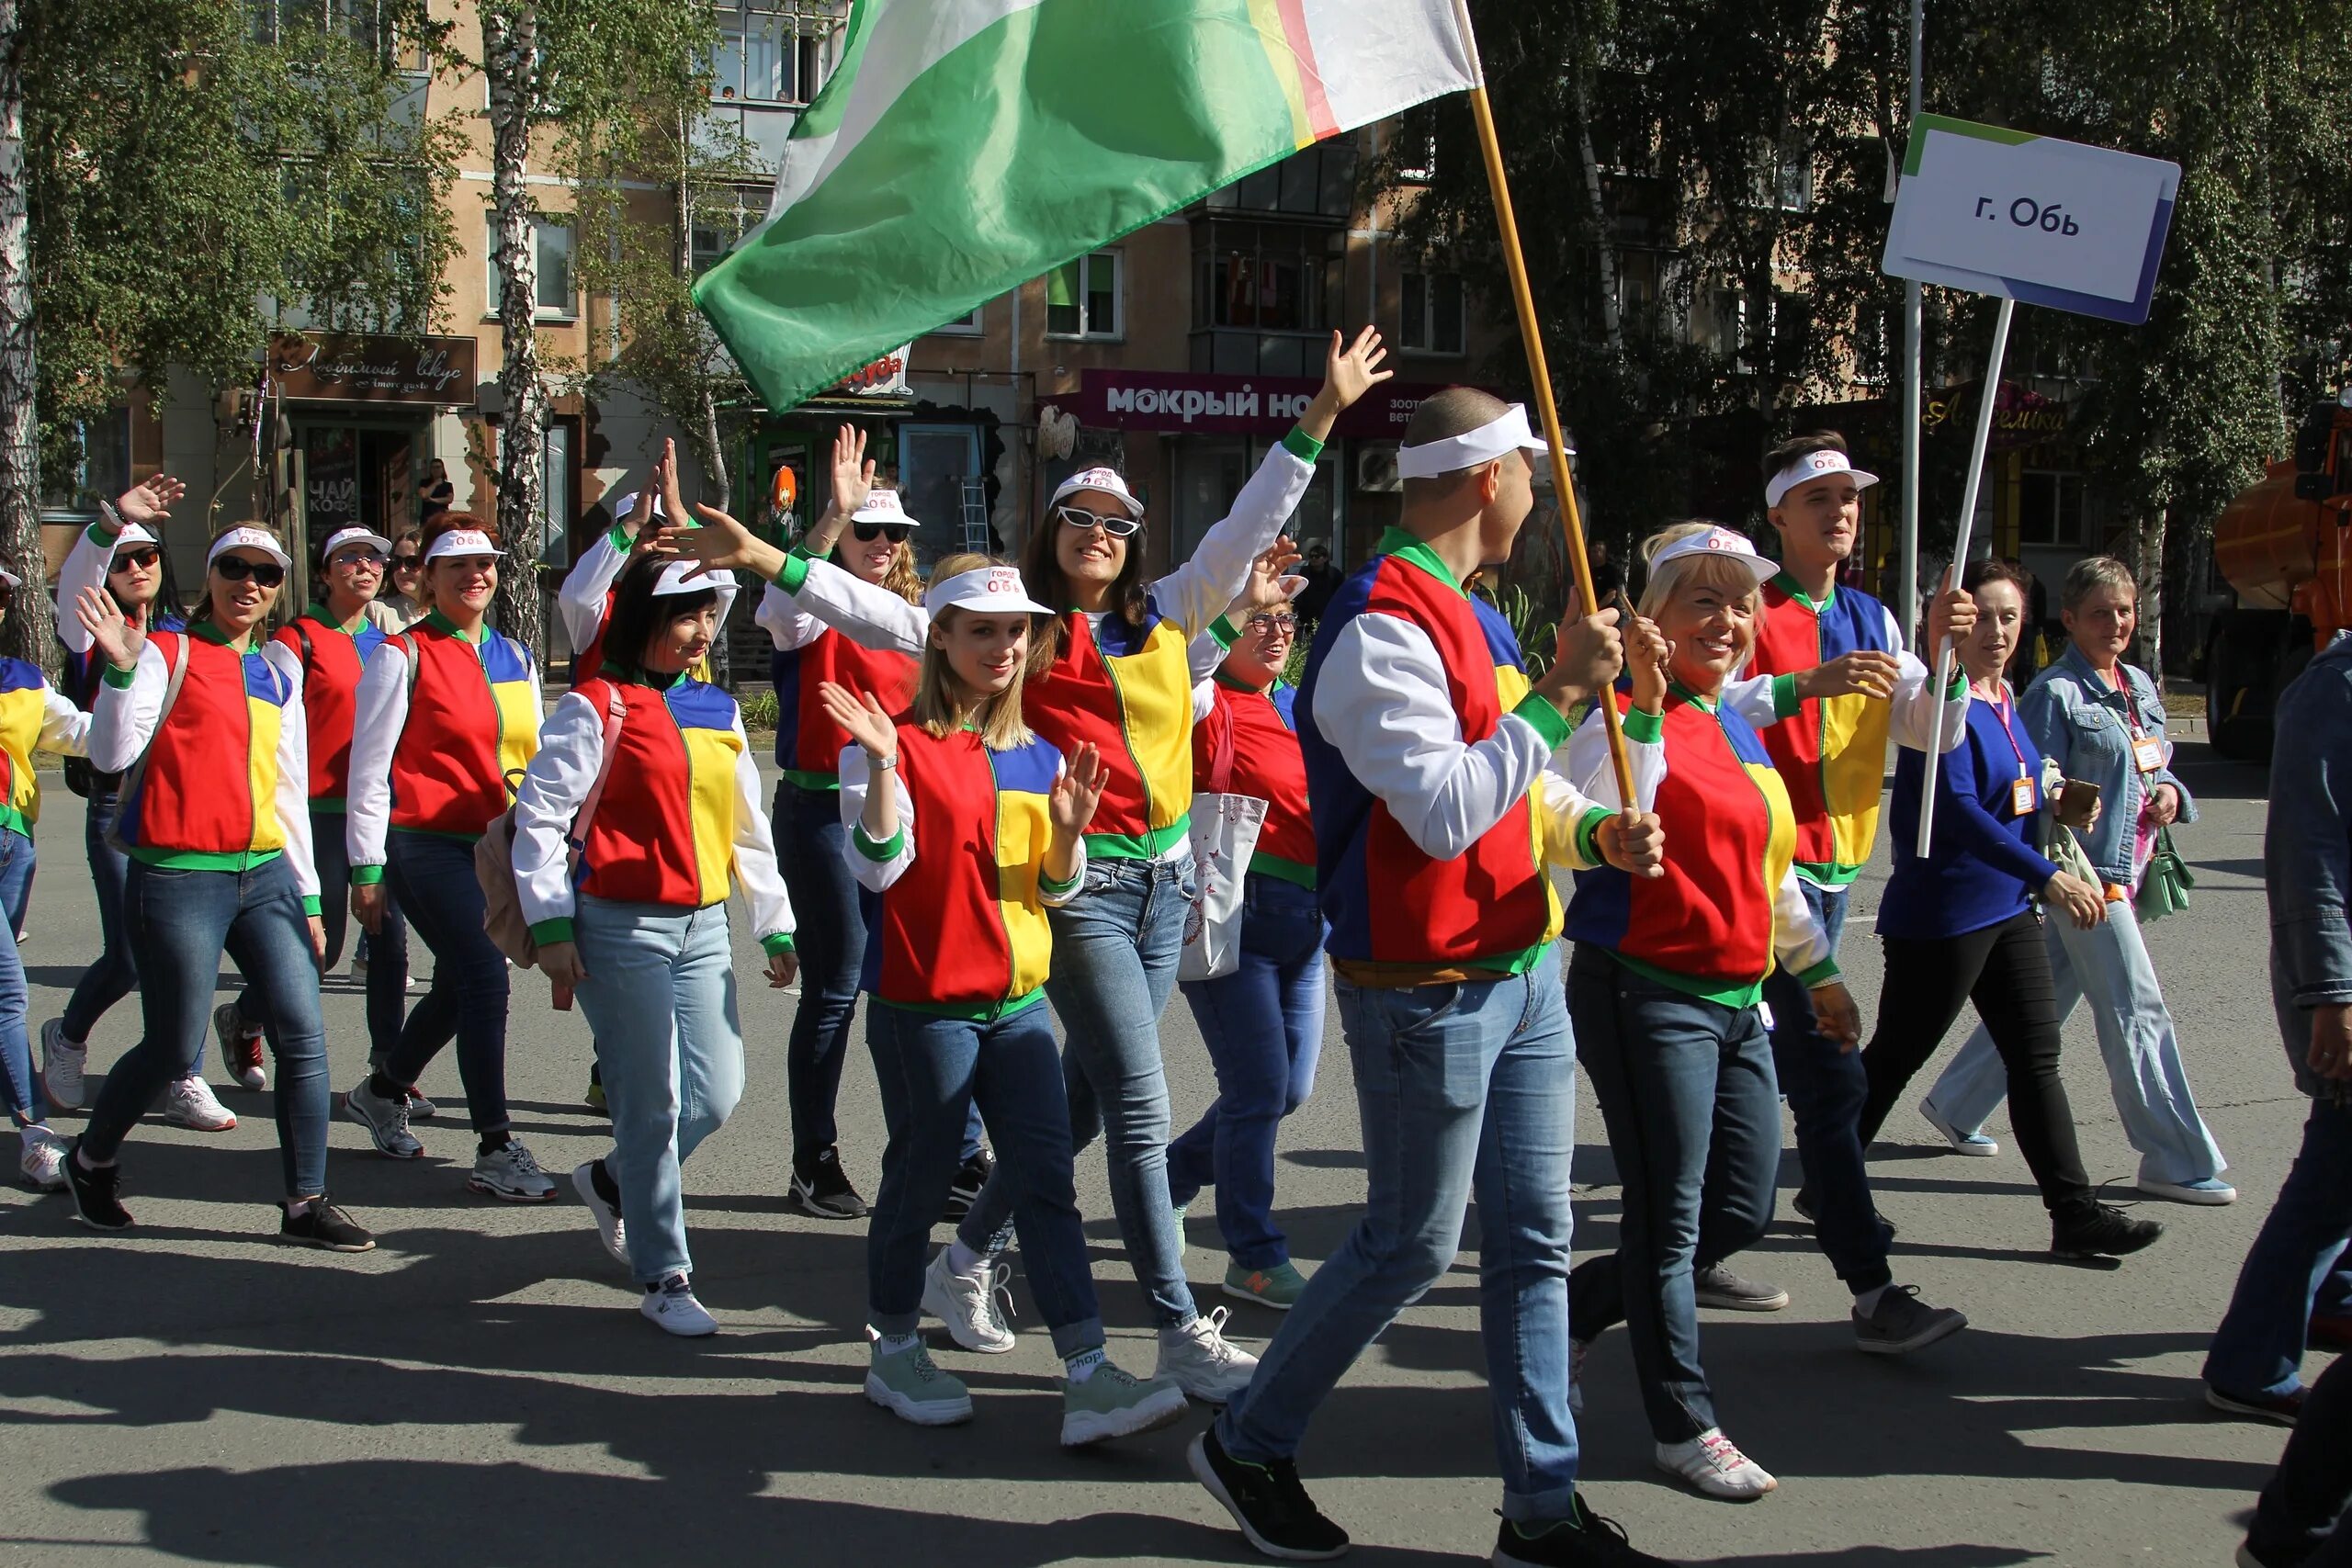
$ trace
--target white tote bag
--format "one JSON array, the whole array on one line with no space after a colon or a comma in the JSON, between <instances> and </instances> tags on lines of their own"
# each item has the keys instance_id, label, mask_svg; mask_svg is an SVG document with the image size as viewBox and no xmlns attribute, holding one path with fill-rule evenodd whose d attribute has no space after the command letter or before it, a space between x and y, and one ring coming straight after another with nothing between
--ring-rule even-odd
<instances>
[{"instance_id":1,"label":"white tote bag","mask_svg":"<svg viewBox=\"0 0 2352 1568\"><path fill-rule=\"evenodd\" d=\"M1179 982L1210 979L1231 974L1238 966L1244 882L1271 804L1263 798L1228 793L1234 757L1232 717L1221 692L1200 730L1211 747L1210 790L1194 795L1191 810L1190 835L1198 892L1188 916L1178 971Z\"/></svg>"}]
</instances>

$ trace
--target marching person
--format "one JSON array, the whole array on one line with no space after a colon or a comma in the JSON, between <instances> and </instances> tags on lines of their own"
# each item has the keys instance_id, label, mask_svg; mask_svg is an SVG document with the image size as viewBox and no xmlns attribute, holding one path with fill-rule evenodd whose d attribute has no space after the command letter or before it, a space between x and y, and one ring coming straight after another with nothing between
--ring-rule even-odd
<instances>
[{"instance_id":1,"label":"marching person","mask_svg":"<svg viewBox=\"0 0 2352 1568\"><path fill-rule=\"evenodd\" d=\"M2159 828L2196 818L2194 803L2172 769L2162 698L2150 676L2123 660L2136 629L2137 589L2130 566L2111 557L2093 557L2070 568L2060 598L2070 646L2028 686L2017 715L2041 753L2055 761L2064 777L2097 785L2102 810L2084 846L2105 886L2107 919L2086 930L2070 921L2052 921L2046 931L2059 1021L2087 998L2114 1100L2127 1138L2141 1156L2137 1188L2143 1196L2192 1204L2219 1205L2235 1201L2236 1190L2220 1178L2227 1165L2195 1106L2173 1021L2142 936L2132 902L2154 851ZM1929 1092L1920 1112L1950 1142L1966 1151L2006 1091L2006 1069L1987 1031L1980 1024Z\"/></svg>"},{"instance_id":2,"label":"marching person","mask_svg":"<svg viewBox=\"0 0 2352 1568\"><path fill-rule=\"evenodd\" d=\"M519 904L539 950L538 965L556 987L574 988L592 1029L613 1123L614 1149L571 1173L606 1247L643 1284L642 1314L674 1336L707 1336L718 1325L693 1294L680 1168L730 1113L741 1093L744 1065L726 900L736 885L745 892L772 989L790 985L796 972L791 915L761 808L758 773L734 698L689 673L706 658L721 625L718 582L688 578L689 566L645 555L630 562L616 583L601 670L558 702L515 796L513 860Z\"/></svg>"},{"instance_id":3,"label":"marching person","mask_svg":"<svg viewBox=\"0 0 2352 1568\"><path fill-rule=\"evenodd\" d=\"M321 913L327 937L323 968L333 971L346 938L349 884L345 822L356 694L362 668L386 636L367 613L381 584L391 543L362 527L353 525L331 534L320 549L317 574L322 592L315 602L262 649L263 656L300 690L305 714L312 852L321 885ZM388 907L373 942L374 960L366 976L366 1010L371 1066L381 1066L401 1033L408 979L406 930L396 908ZM213 1010L213 1028L225 1057L257 1047L265 1027L257 996L250 988ZM412 1095L411 1117L431 1115L430 1103Z\"/></svg>"},{"instance_id":4,"label":"marching person","mask_svg":"<svg viewBox=\"0 0 2352 1568\"><path fill-rule=\"evenodd\" d=\"M1962 581L1978 610L1974 627L1960 644L1959 660L1973 693L1968 737L1941 761L1929 856L1916 854L1925 754L1906 746L1899 754L1892 794L1895 860L1877 923L1886 957L1881 1011L1864 1059L1870 1090L1857 1129L1866 1146L1913 1076L1936 1051L1964 1003L1974 1002L2007 1068L2013 1128L2051 1219L2053 1256L2073 1260L2117 1257L2142 1250L2160 1237L2164 1227L2097 1201L2083 1168L2074 1121L2059 1067L2061 1039L2041 925L2048 919L2087 931L2106 917L2099 887L2062 870L2035 848L2045 803L2043 759L2019 719L2003 675L2022 632L2024 576L2006 561L1971 562ZM2046 915L2030 907L2037 895L2049 906Z\"/></svg>"},{"instance_id":5,"label":"marching person","mask_svg":"<svg viewBox=\"0 0 2352 1568\"><path fill-rule=\"evenodd\" d=\"M1229 1255L1222 1292L1283 1311L1295 1305L1305 1284L1272 1213L1278 1124L1310 1096L1322 1042L1327 983L1323 947L1328 930L1316 895L1316 847L1295 716L1295 690L1281 680L1298 627L1295 611L1284 605L1259 609L1249 616L1208 686L1211 705L1193 729L1193 794L1227 793L1266 800L1267 814L1243 881L1237 965L1231 974L1182 985L1216 1071L1217 1099L1167 1151L1171 1199L1181 1211L1207 1185L1216 1187L1217 1224Z\"/></svg>"},{"instance_id":6,"label":"marching person","mask_svg":"<svg viewBox=\"0 0 2352 1568\"><path fill-rule=\"evenodd\" d=\"M126 491L78 536L59 572L57 630L64 650L65 694L85 711L95 708L103 664L75 611L84 592L102 588L134 626L150 632L181 630L186 624L164 592L166 571L157 535L187 487L173 476L158 474ZM119 804L119 776L91 767L88 776L84 843L99 910L101 952L79 976L62 1017L45 1021L41 1030L43 1090L51 1108L74 1111L85 1105L87 1041L101 1017L139 983L120 913L128 861L111 839ZM170 1123L207 1133L234 1129L236 1119L218 1100L203 1077L201 1048L186 1073L165 1087L161 1111ZM257 1041L245 1055L223 1064L233 1080L256 1091L266 1085Z\"/></svg>"},{"instance_id":7,"label":"marching person","mask_svg":"<svg viewBox=\"0 0 2352 1568\"><path fill-rule=\"evenodd\" d=\"M1140 540L1144 508L1114 469L1087 468L1061 481L1026 547L1021 574L1044 602L1065 607L1033 644L1023 717L1067 757L1091 743L1112 771L1088 836L1088 882L1069 902L1048 911L1057 957L1046 988L1069 1038L1065 1066L1073 1133L1081 1147L1102 1132L1120 1235L1159 1333L1159 1371L1197 1399L1219 1404L1246 1387L1254 1360L1222 1337L1225 1311L1201 1315L1183 1271L1182 1235L1169 1195L1166 1163L1170 1112L1157 1024L1172 988L1190 898L1191 671L1188 644L1238 598L1247 610L1288 602L1279 575L1296 552L1276 545L1340 412L1388 376L1378 334L1368 327L1351 344L1332 333L1324 381L1294 431L1272 449L1225 519L1208 531L1189 559L1146 590ZM711 526L667 541L715 567L748 565L797 593L808 577L808 563L788 558L714 509L697 508ZM987 1262L1008 1237L1014 1191L996 1174L958 1228L967 1253ZM1001 1337L987 1270L960 1279L956 1299L978 1314L948 1326L967 1348ZM903 600L841 575L833 580L876 629L907 624Z\"/></svg>"},{"instance_id":8,"label":"marching person","mask_svg":"<svg viewBox=\"0 0 2352 1568\"><path fill-rule=\"evenodd\" d=\"M637 492L621 496L615 505L616 525L587 546L559 592L557 604L574 652L571 671L574 686L594 677L601 667L606 627L617 599L617 582L628 565L656 550L663 529L683 512L674 441L664 441L663 452ZM737 594L737 584L730 577L713 579L720 633ZM707 682L711 673L707 663L697 670L696 678ZM695 526L690 516L680 526Z\"/></svg>"},{"instance_id":9,"label":"marching person","mask_svg":"<svg viewBox=\"0 0 2352 1568\"><path fill-rule=\"evenodd\" d=\"M851 865L874 896L867 1031L890 1137L868 1237L870 1358L866 1398L919 1426L958 1424L973 1413L967 1385L934 1366L918 1331L922 1309L948 1314L956 1275L986 1267L958 1239L923 1266L928 1236L959 1159L970 1106L977 1099L997 1137L1032 1289L1064 1366L1062 1445L1075 1447L1168 1426L1184 1412L1184 1392L1164 1377L1142 1383L1109 1360L1073 1190L1074 1152L1053 1034L1038 1001L1054 955L1046 908L1076 896L1088 864L1085 836L1110 775L1091 744L1066 759L1022 720L1028 637L1052 619L1009 565L967 553L940 561L924 601L932 617L913 699L892 716L875 695L824 682L819 699L854 744L841 754L839 803ZM972 1348L1011 1350L1010 1333Z\"/></svg>"},{"instance_id":10,"label":"marching person","mask_svg":"<svg viewBox=\"0 0 2352 1568\"><path fill-rule=\"evenodd\" d=\"M1966 723L1966 689L1958 675L1939 694L1928 666L1905 649L1905 633L1883 604L1839 576L1860 542L1860 491L1877 478L1851 466L1842 436L1822 431L1781 442L1763 459L1764 502L1781 545L1781 568L1765 585L1754 628L1754 655L1744 677L1726 685L1725 700L1759 734L1791 800L1795 824L1794 872L1809 911L1826 934L1833 957L1842 934L1852 884L1872 852L1878 828L1884 761L1888 742L1948 750L1961 740ZM1764 981L1776 1079L1790 1106L1805 1188L1797 1211L1815 1226L1815 1241L1856 1301L1883 1302L1892 1280L1892 1229L1877 1213L1856 1127L1868 1083L1853 1043L1814 1027L1811 993L1796 976L1781 967ZM1745 1279L1720 1262L1697 1281L1702 1307L1777 1311L1789 1301L1785 1289ZM1969 597L1953 588L1933 598L1927 615L1930 643L1967 632L1975 615ZM1859 1348L1878 1348L1862 1328L1868 1312L1856 1319Z\"/></svg>"},{"instance_id":11,"label":"marching person","mask_svg":"<svg viewBox=\"0 0 2352 1568\"><path fill-rule=\"evenodd\" d=\"M1481 1314L1504 1514L1492 1561L1534 1568L1655 1565L1577 1493L1577 1442L1569 1398L1568 1262L1575 1065L1556 950L1563 917L1545 866L1611 863L1653 874L1661 854L1656 821L1611 817L1545 766L1570 729L1565 715L1612 679L1623 660L1613 612L1564 626L1552 668L1531 686L1508 625L1460 587L1477 568L1504 560L1533 503L1526 411L1473 389L1450 388L1421 401L1405 431L1403 519L1334 597L1310 655L1295 706L1316 830L1317 887L1358 1096L1368 1175L1364 1214L1283 1321L1249 1387L1189 1449L1192 1471L1261 1553L1290 1559L1335 1558L1349 1548L1347 1532L1319 1512L1299 1480L1294 1457L1316 1410L1376 1337L1453 1266L1473 1190L1482 1213Z\"/></svg>"},{"instance_id":12,"label":"marching person","mask_svg":"<svg viewBox=\"0 0 2352 1568\"><path fill-rule=\"evenodd\" d=\"M86 757L90 716L49 685L40 667L20 660L0 659L0 1084L20 1138L19 1173L37 1190L58 1190L66 1184L62 1164L68 1142L50 1130L43 1096L34 1068L27 1028L28 989L17 933L24 930L36 862L33 830L40 813L40 789L32 757L36 750L75 758ZM16 573L0 568L0 618L4 618L23 581Z\"/></svg>"},{"instance_id":13,"label":"marching person","mask_svg":"<svg viewBox=\"0 0 2352 1568\"><path fill-rule=\"evenodd\" d=\"M515 1201L552 1198L556 1187L512 1130L504 1073L510 964L484 930L485 897L473 868L473 845L507 804L507 776L523 771L537 750L541 709L539 676L528 650L486 624L502 557L493 525L464 513L446 512L424 531L422 582L432 609L414 627L379 645L364 667L356 695L346 816L352 914L372 935L384 928L387 891L435 960L431 987L412 1010L390 1056L345 1096L345 1113L367 1127L379 1151L406 1160L424 1152L410 1129L410 1095L424 1069L453 1038L478 1149L467 1183L475 1191Z\"/></svg>"},{"instance_id":14,"label":"marching person","mask_svg":"<svg viewBox=\"0 0 2352 1568\"><path fill-rule=\"evenodd\" d=\"M272 534L239 525L212 542L201 613L185 632L142 632L103 589L84 589L75 613L105 667L89 734L93 767L126 775L115 830L130 859L123 901L124 931L139 965L142 1040L115 1066L64 1167L78 1219L98 1231L120 1231L133 1223L120 1200L119 1147L145 1108L200 1053L220 961L224 952L248 978L261 1002L277 1063L276 1107L284 1195L278 1233L288 1240L342 1253L372 1250L375 1238L326 1199L324 1174L329 1095L318 977L324 940L311 850L305 721L299 687L258 652L261 632L290 561Z\"/></svg>"},{"instance_id":15,"label":"marching person","mask_svg":"<svg viewBox=\"0 0 2352 1568\"><path fill-rule=\"evenodd\" d=\"M1792 868L1798 837L1787 792L1759 736L1724 698L1728 682L1751 656L1764 586L1775 570L1740 534L1694 521L1652 536L1628 692L1619 698L1628 739L1657 742L1648 778L1636 772L1636 791L1650 795L1666 840L1665 876L1637 889L1623 871L1603 867L1579 874L1566 928L1575 945L1568 983L1568 1008L1624 1190L1619 1248L1581 1264L1569 1280L1576 1382L1589 1346L1611 1323L1625 1320L1658 1466L1708 1497L1746 1501L1776 1490L1777 1481L1723 1433L1699 1350L1697 1274L1760 1239L1772 1216L1781 1138L1774 1062L1759 1005L1768 975L1784 970L1804 989L1820 1030L1849 1049L1859 1032L1858 1011ZM1854 1330L1865 1348L1908 1351L1960 1330L1966 1319L1892 1285L1855 1303ZM1620 800L1600 713L1581 725L1565 762L1569 778L1607 806Z\"/></svg>"}]
</instances>

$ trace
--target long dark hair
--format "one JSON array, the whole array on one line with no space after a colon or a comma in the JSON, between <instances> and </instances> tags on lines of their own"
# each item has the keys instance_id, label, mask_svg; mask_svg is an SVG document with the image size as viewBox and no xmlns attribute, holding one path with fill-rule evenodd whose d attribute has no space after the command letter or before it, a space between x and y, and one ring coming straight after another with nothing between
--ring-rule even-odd
<instances>
[{"instance_id":1,"label":"long dark hair","mask_svg":"<svg viewBox=\"0 0 2352 1568\"><path fill-rule=\"evenodd\" d=\"M607 668L641 672L646 649L656 632L670 621L717 602L717 587L706 586L696 592L657 596L654 592L669 561L659 555L646 555L628 564L618 581L603 642L604 662Z\"/></svg>"},{"instance_id":2,"label":"long dark hair","mask_svg":"<svg viewBox=\"0 0 2352 1568\"><path fill-rule=\"evenodd\" d=\"M1075 596L1058 561L1058 544L1063 523L1050 506L1023 545L1019 565L1024 585L1040 603L1067 609L1074 604ZM1109 609L1131 626L1141 625L1146 601L1142 546L1146 531L1141 526L1122 540L1125 550L1121 570L1111 584ZM1032 641L1028 673L1037 675L1048 668L1065 649L1069 631L1067 616L1058 613L1050 629Z\"/></svg>"}]
</instances>

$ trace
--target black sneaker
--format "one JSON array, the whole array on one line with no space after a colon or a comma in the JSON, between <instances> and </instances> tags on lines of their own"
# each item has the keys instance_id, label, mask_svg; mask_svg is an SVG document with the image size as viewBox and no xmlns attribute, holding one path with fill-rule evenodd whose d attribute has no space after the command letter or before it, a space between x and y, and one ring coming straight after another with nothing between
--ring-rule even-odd
<instances>
[{"instance_id":1,"label":"black sneaker","mask_svg":"<svg viewBox=\"0 0 2352 1568\"><path fill-rule=\"evenodd\" d=\"M835 1146L826 1145L808 1159L794 1156L790 1195L796 1207L813 1217L834 1220L853 1220L868 1215L869 1208L842 1169Z\"/></svg>"},{"instance_id":2,"label":"black sneaker","mask_svg":"<svg viewBox=\"0 0 2352 1568\"><path fill-rule=\"evenodd\" d=\"M1818 1226L1817 1206L1810 1192L1801 1189L1792 1200L1792 1206L1795 1213L1808 1223ZM1890 1239L1899 1234L1896 1226L1882 1213L1874 1213L1874 1218Z\"/></svg>"},{"instance_id":3,"label":"black sneaker","mask_svg":"<svg viewBox=\"0 0 2352 1568\"><path fill-rule=\"evenodd\" d=\"M331 1205L323 1196L312 1201L300 1216L290 1215L281 1207L280 1238L322 1249L343 1253L362 1253L375 1249L376 1240L371 1233L353 1221L346 1213Z\"/></svg>"},{"instance_id":4,"label":"black sneaker","mask_svg":"<svg viewBox=\"0 0 2352 1568\"><path fill-rule=\"evenodd\" d=\"M2085 1260L2125 1256L2146 1248L2164 1235L2164 1225L2158 1221L2133 1219L2114 1206L2094 1202L2080 1213L2054 1219L2051 1253L2061 1260Z\"/></svg>"},{"instance_id":5,"label":"black sneaker","mask_svg":"<svg viewBox=\"0 0 2352 1568\"><path fill-rule=\"evenodd\" d=\"M1966 1317L1955 1309L1933 1306L1920 1298L1917 1286L1890 1285L1881 1292L1873 1311L1865 1316L1857 1305L1851 1312L1858 1348L1869 1354L1903 1354L1931 1345L1968 1326Z\"/></svg>"},{"instance_id":6,"label":"black sneaker","mask_svg":"<svg viewBox=\"0 0 2352 1568\"><path fill-rule=\"evenodd\" d=\"M118 1231L132 1225L132 1217L119 1201L120 1179L119 1166L109 1166L95 1169L85 1168L78 1158L82 1140L77 1137L62 1161L78 1222L100 1231Z\"/></svg>"},{"instance_id":7,"label":"black sneaker","mask_svg":"<svg viewBox=\"0 0 2352 1568\"><path fill-rule=\"evenodd\" d=\"M1252 1546L1263 1554L1285 1560L1315 1561L1337 1558L1348 1550L1351 1540L1342 1529L1320 1513L1301 1484L1294 1462L1282 1459L1261 1465L1237 1461L1224 1452L1212 1427L1194 1438L1187 1450L1188 1463L1196 1479L1226 1508Z\"/></svg>"},{"instance_id":8,"label":"black sneaker","mask_svg":"<svg viewBox=\"0 0 2352 1568\"><path fill-rule=\"evenodd\" d=\"M1623 1527L1592 1512L1579 1495L1571 1497L1571 1518L1523 1526L1507 1519L1501 1524L1490 1562L1498 1568L1673 1568L1668 1561L1632 1548Z\"/></svg>"},{"instance_id":9,"label":"black sneaker","mask_svg":"<svg viewBox=\"0 0 2352 1568\"><path fill-rule=\"evenodd\" d=\"M996 1165L992 1155L984 1145L978 1153L962 1163L954 1180L943 1217L944 1223L958 1224L967 1216Z\"/></svg>"}]
</instances>

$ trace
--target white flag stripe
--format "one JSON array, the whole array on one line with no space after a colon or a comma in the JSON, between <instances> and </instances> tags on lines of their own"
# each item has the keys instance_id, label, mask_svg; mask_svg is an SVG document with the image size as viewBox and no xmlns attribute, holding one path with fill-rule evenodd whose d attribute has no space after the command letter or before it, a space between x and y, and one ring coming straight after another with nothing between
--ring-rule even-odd
<instances>
[{"instance_id":1,"label":"white flag stripe","mask_svg":"<svg viewBox=\"0 0 2352 1568\"><path fill-rule=\"evenodd\" d=\"M1302 0L1317 62L1334 118L1342 130L1358 128L1438 96L1467 88L1476 82L1473 53L1453 0Z\"/></svg>"}]
</instances>

